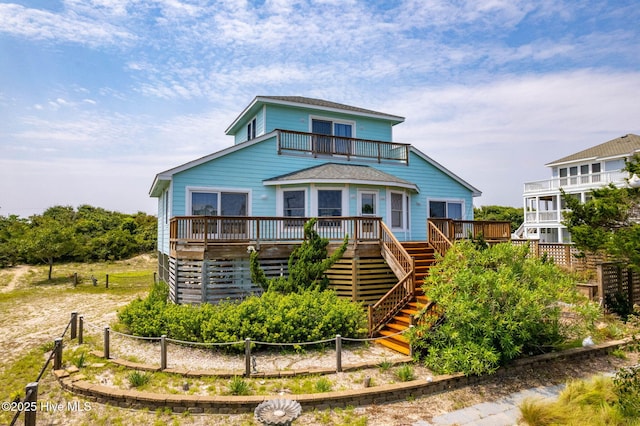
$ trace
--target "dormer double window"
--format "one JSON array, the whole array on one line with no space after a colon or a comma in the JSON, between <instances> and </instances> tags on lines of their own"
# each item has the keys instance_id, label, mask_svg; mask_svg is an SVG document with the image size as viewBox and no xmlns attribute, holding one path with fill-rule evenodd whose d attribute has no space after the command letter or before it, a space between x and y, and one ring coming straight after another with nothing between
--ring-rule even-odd
<instances>
[{"instance_id":1,"label":"dormer double window","mask_svg":"<svg viewBox=\"0 0 640 426\"><path fill-rule=\"evenodd\" d=\"M353 138L353 129L354 123L345 121L335 121L327 119L311 118L311 133L318 135L326 135L327 137L318 136L314 138L314 150L319 153L336 154L352 154L352 150L350 138Z\"/></svg>"}]
</instances>

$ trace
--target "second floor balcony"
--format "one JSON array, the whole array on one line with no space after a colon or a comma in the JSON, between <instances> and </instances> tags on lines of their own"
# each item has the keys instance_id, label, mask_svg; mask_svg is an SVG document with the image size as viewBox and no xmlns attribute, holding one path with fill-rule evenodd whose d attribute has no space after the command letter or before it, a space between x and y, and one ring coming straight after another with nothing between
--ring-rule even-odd
<instances>
[{"instance_id":1,"label":"second floor balcony","mask_svg":"<svg viewBox=\"0 0 640 426\"><path fill-rule=\"evenodd\" d=\"M363 159L372 161L398 163L408 165L410 144L352 138L348 137L282 130L277 130L277 136L278 152L296 153L317 156L337 157L349 160L359 160Z\"/></svg>"},{"instance_id":2,"label":"second floor balcony","mask_svg":"<svg viewBox=\"0 0 640 426\"><path fill-rule=\"evenodd\" d=\"M612 183L616 184L623 183L628 176L628 172L622 171L613 171L611 172L605 172L581 175L551 178L551 179L528 182L524 183L524 195L560 190L560 188L581 188L579 187L590 188L604 186Z\"/></svg>"}]
</instances>

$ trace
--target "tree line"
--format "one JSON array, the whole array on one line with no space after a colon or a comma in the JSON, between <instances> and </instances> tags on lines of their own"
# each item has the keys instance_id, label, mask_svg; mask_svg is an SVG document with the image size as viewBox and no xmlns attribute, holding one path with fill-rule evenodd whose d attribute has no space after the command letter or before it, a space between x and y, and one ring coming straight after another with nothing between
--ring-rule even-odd
<instances>
[{"instance_id":1,"label":"tree line","mask_svg":"<svg viewBox=\"0 0 640 426\"><path fill-rule=\"evenodd\" d=\"M157 235L157 217L141 212L126 214L88 205L82 205L75 209L70 206L55 206L48 209L41 214L23 218L16 215L0 216L0 268L21 263L35 264L44 263L50 266L49 278L51 278L51 269L54 262L61 261L104 261L125 259L136 255L153 251L156 247Z\"/></svg>"}]
</instances>

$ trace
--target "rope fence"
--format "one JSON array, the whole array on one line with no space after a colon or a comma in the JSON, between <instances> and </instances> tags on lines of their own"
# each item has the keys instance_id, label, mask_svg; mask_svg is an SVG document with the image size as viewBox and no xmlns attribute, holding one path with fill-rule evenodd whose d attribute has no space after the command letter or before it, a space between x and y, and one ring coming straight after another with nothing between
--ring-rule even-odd
<instances>
[{"instance_id":1,"label":"rope fence","mask_svg":"<svg viewBox=\"0 0 640 426\"><path fill-rule=\"evenodd\" d=\"M346 338L338 334L333 338L314 341L293 343L289 342L267 342L249 339L230 342L191 342L168 338L166 335L155 337L136 336L111 330L109 326L99 326L86 321L83 316L74 311L62 334L54 340L53 349L41 369L35 381L26 385L24 400L13 401L18 409L10 422L11 426L15 425L20 416L24 411L25 426L35 426L38 406L38 385L42 377L53 360L53 370L62 370L63 350L63 340L68 331L70 340L76 339L79 345L85 344L85 337L96 336L98 342L102 336L103 357L107 359L112 358L113 337L122 342L126 339L153 343L148 349L150 359L159 355L160 370L166 370L168 363L168 344L200 348L216 348L237 345L244 345L244 356L238 355L238 361L244 359L244 376L249 377L257 373L256 366L256 358L252 353L252 345L291 347L327 344L335 341L335 372L343 372L342 358L343 350L342 345L343 341L356 342L367 342L386 339L403 334L406 330L391 335L372 338Z\"/></svg>"},{"instance_id":2,"label":"rope fence","mask_svg":"<svg viewBox=\"0 0 640 426\"><path fill-rule=\"evenodd\" d=\"M27 384L25 388L25 395L24 400L18 400L11 403L18 408L11 421L10 426L14 426L24 411L24 422L25 426L36 426L36 416L38 409L38 387L43 375L53 359L53 369L58 371L62 366L63 340L69 329L71 339L77 338L78 328L78 317L77 312L71 312L71 318L64 330L59 337L55 338L53 348L47 359L43 365L35 381Z\"/></svg>"},{"instance_id":3,"label":"rope fence","mask_svg":"<svg viewBox=\"0 0 640 426\"><path fill-rule=\"evenodd\" d=\"M104 359L115 358L113 347L120 347L124 353L129 354L134 351L123 340L143 341L155 343L144 347L136 347L135 352L145 358L144 362L156 363L159 357L159 364L160 370L166 370L168 366L168 361L171 357L169 348L170 344L177 346L190 347L197 349L210 349L244 345L244 376L249 377L256 372L256 357L252 350L255 345L286 347L296 347L328 344L334 341L335 351L335 372L343 371L342 357L343 353L343 342L364 343L389 339L405 333L408 329L390 335L367 338L353 338L343 337L338 334L334 337L321 340L304 342L270 342L255 340L248 338L242 340L227 342L196 342L173 339L166 336L152 337L136 336L111 330L110 327L100 327L82 320L83 326L96 330L102 330L103 352ZM210 358L210 353L206 352L194 355L201 355L203 361L196 363L201 366L206 363L207 358ZM235 362L241 362L242 357L238 356ZM410 346L410 354L413 355L413 351ZM114 345L114 337L118 339ZM231 366L229 370L235 370Z\"/></svg>"}]
</instances>

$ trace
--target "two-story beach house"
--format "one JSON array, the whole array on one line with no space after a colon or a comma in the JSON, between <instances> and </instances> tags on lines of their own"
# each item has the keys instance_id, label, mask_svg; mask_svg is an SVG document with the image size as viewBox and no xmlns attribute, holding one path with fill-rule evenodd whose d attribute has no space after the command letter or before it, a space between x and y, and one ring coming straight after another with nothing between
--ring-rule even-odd
<instances>
[{"instance_id":1,"label":"two-story beach house","mask_svg":"<svg viewBox=\"0 0 640 426\"><path fill-rule=\"evenodd\" d=\"M546 165L551 169L551 179L524 183L524 201L525 221L516 233L516 236L529 239L537 239L546 243L571 243L571 235L562 223L565 206L560 190L563 189L565 193L584 202L588 201L592 189L611 184L619 186L627 185L628 173L624 171L625 159L640 151L640 135L628 134L559 159Z\"/></svg>"},{"instance_id":2,"label":"two-story beach house","mask_svg":"<svg viewBox=\"0 0 640 426\"><path fill-rule=\"evenodd\" d=\"M421 283L422 276L415 273L421 261L426 268L435 248L427 243L429 222L441 218L440 227L431 231L440 235L469 232L460 226L473 219L473 197L481 195L479 190L413 146L393 141L393 128L404 121L403 117L322 100L293 96L257 96L225 130L235 143L225 149L156 174L149 195L158 199L158 253L160 278L169 283L171 299L177 303L215 302L227 298L241 298L261 290L251 282L248 251L257 250L265 273L274 276L287 273L287 260L291 251L303 238L303 225L308 218L317 217L317 233L333 242L329 249L349 235L349 247L343 258L328 273L331 285L341 296L367 304L382 305L382 310L374 312L371 327L378 325L410 300Z\"/></svg>"}]
</instances>

